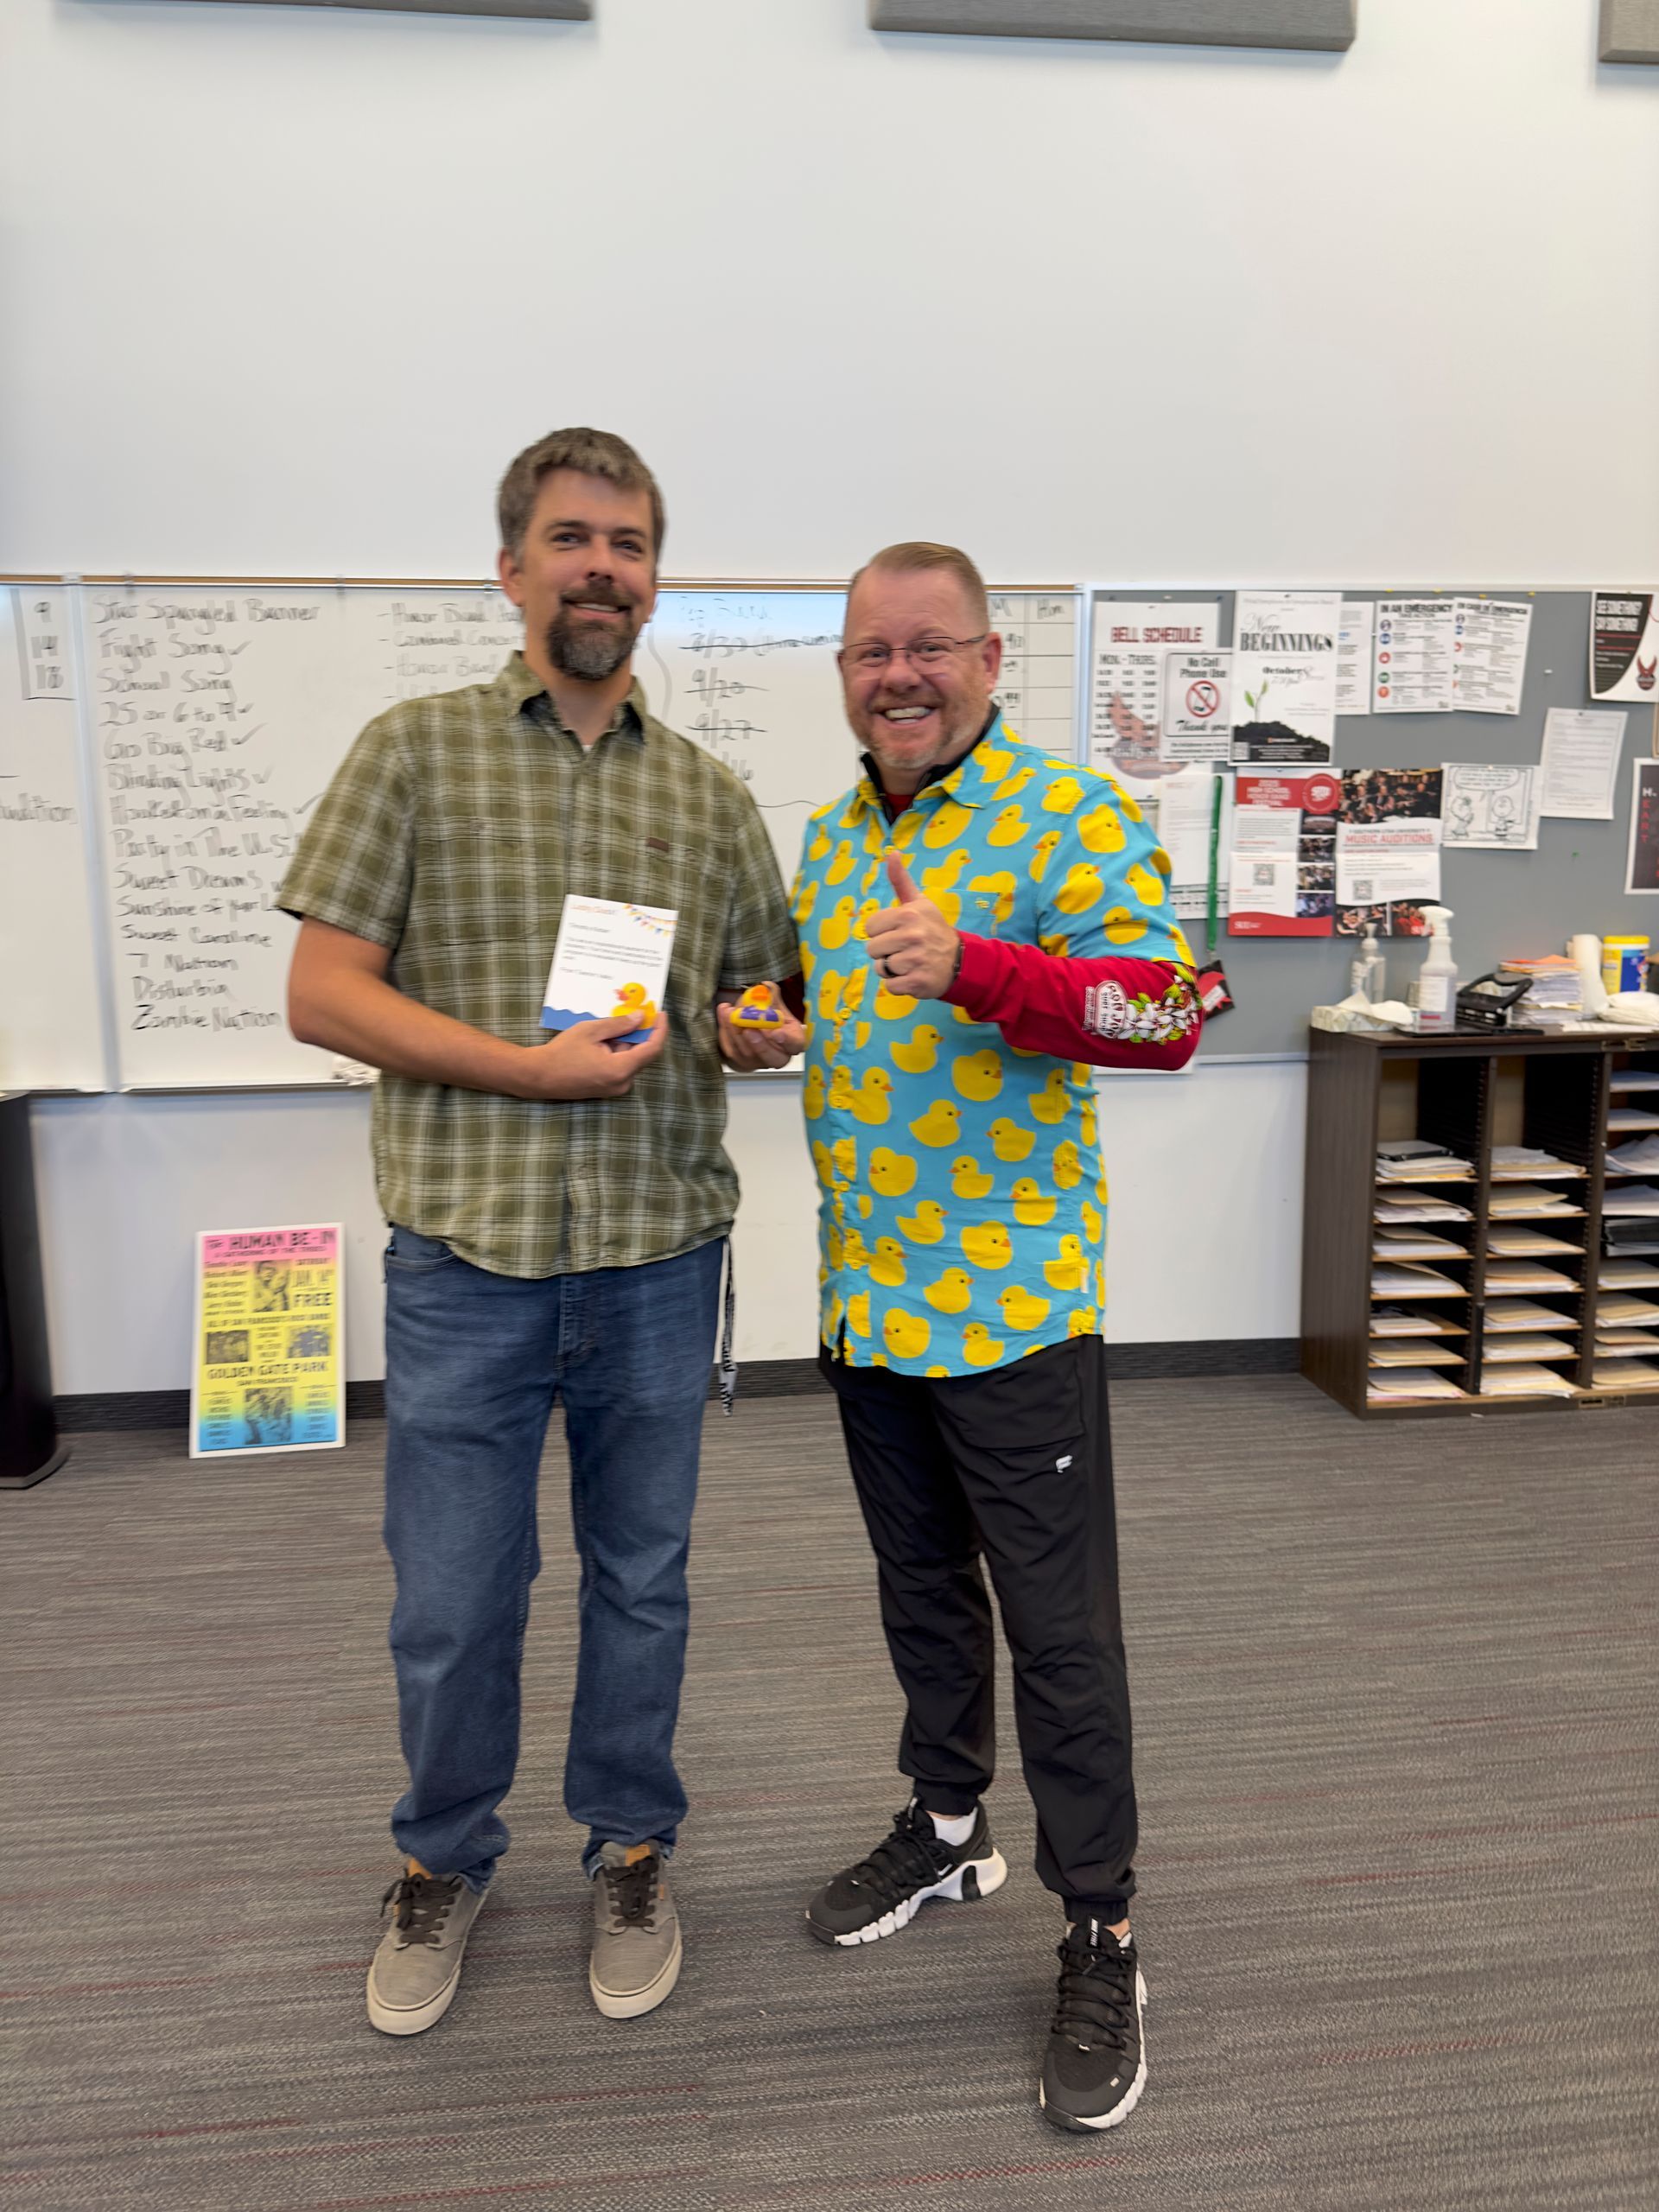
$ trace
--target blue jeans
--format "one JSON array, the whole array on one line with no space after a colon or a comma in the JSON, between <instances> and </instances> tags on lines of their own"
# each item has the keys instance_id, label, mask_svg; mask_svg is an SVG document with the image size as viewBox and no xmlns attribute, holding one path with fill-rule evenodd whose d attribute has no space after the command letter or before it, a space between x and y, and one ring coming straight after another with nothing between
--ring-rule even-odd
<instances>
[{"instance_id":1,"label":"blue jeans","mask_svg":"<svg viewBox=\"0 0 1659 2212\"><path fill-rule=\"evenodd\" d=\"M687 1802L672 1758L688 1627L686 1567L705 1399L715 1342L723 1239L666 1262L526 1281L474 1268L442 1243L395 1226L386 1255L387 1450L385 1538L397 1578L391 1632L409 1783L391 1822L401 1853L482 1889L509 1840L498 1808L512 1783L519 1746L521 1658L532 1582L540 1567L536 1514L538 1465L554 1402L563 1398L571 1466L571 1513L580 1566L579 1655L564 1779L566 1809L589 1830L582 1865L591 1873L603 1842L673 1844Z\"/></svg>"}]
</instances>

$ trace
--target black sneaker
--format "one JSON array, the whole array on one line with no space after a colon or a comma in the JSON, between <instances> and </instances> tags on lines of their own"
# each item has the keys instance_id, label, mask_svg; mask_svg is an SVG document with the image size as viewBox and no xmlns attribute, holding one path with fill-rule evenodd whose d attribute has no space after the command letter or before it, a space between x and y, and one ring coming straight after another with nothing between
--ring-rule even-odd
<instances>
[{"instance_id":1,"label":"black sneaker","mask_svg":"<svg viewBox=\"0 0 1659 2212\"><path fill-rule=\"evenodd\" d=\"M992 1842L983 1808L977 1808L973 1829L964 1844L954 1847L939 1838L930 1815L914 1799L894 1817L893 1833L867 1858L837 1875L808 1904L805 1914L810 1932L822 1942L842 1946L874 1942L903 1928L927 1900L974 1901L998 1889L1007 1878L1007 1865Z\"/></svg>"},{"instance_id":2,"label":"black sneaker","mask_svg":"<svg viewBox=\"0 0 1659 2212\"><path fill-rule=\"evenodd\" d=\"M1039 2101L1047 2120L1064 2130L1082 2132L1110 2129L1128 2117L1141 2096L1147 2075L1142 2021L1147 1993L1132 1938L1123 1946L1098 1919L1076 1923L1058 1950L1061 1968L1057 2010L1052 2020L1039 2088Z\"/></svg>"}]
</instances>

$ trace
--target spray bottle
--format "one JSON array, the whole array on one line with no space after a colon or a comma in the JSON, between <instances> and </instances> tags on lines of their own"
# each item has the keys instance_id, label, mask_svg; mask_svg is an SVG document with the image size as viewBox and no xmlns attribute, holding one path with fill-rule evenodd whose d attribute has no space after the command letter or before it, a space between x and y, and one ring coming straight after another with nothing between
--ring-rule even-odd
<instances>
[{"instance_id":1,"label":"spray bottle","mask_svg":"<svg viewBox=\"0 0 1659 2212\"><path fill-rule=\"evenodd\" d=\"M1416 1029L1422 1033L1452 1031L1456 1024L1457 969L1446 924L1452 917L1452 910L1429 904L1421 910L1430 931L1428 950L1410 994L1416 1012Z\"/></svg>"},{"instance_id":2,"label":"spray bottle","mask_svg":"<svg viewBox=\"0 0 1659 2212\"><path fill-rule=\"evenodd\" d=\"M1351 993L1373 1004L1378 1003L1386 993L1386 966L1374 928L1367 928L1361 953L1351 964Z\"/></svg>"}]
</instances>

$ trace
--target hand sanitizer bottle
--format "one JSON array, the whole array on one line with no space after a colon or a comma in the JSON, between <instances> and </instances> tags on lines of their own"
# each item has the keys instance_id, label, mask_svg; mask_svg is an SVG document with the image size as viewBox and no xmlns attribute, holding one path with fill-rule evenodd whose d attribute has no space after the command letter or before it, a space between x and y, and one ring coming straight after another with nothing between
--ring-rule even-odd
<instances>
[{"instance_id":1,"label":"hand sanitizer bottle","mask_svg":"<svg viewBox=\"0 0 1659 2212\"><path fill-rule=\"evenodd\" d=\"M1452 910L1430 904L1421 910L1430 928L1429 946L1411 995L1416 1010L1416 1029L1421 1033L1452 1031L1456 1023L1457 970L1446 925L1452 917Z\"/></svg>"},{"instance_id":2,"label":"hand sanitizer bottle","mask_svg":"<svg viewBox=\"0 0 1659 2212\"><path fill-rule=\"evenodd\" d=\"M1380 1002L1386 994L1386 963L1380 950L1375 929L1368 929L1363 939L1361 955L1351 965L1351 984L1352 992L1374 1005Z\"/></svg>"}]
</instances>

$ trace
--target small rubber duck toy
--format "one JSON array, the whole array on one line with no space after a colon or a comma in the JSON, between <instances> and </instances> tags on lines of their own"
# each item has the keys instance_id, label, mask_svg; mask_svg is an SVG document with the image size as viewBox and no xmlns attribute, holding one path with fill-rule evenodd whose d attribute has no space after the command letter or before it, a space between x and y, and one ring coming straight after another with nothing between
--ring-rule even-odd
<instances>
[{"instance_id":1,"label":"small rubber duck toy","mask_svg":"<svg viewBox=\"0 0 1659 2212\"><path fill-rule=\"evenodd\" d=\"M766 982L748 987L743 991L731 1011L730 1019L734 1027L753 1029L772 1028L781 1025L784 1012L776 1001L773 986Z\"/></svg>"},{"instance_id":2,"label":"small rubber duck toy","mask_svg":"<svg viewBox=\"0 0 1659 2212\"><path fill-rule=\"evenodd\" d=\"M629 1017L643 1028L649 1028L657 1021L658 1009L647 995L645 987L635 981L620 986L617 995L618 1001L612 1010L612 1018Z\"/></svg>"}]
</instances>

